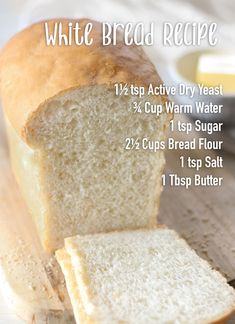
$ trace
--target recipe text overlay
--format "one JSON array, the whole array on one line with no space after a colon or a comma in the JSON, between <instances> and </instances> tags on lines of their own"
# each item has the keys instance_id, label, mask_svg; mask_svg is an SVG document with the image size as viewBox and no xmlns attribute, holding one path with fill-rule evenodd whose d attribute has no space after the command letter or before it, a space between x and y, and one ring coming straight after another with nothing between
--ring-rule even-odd
<instances>
[{"instance_id":1,"label":"recipe text overlay","mask_svg":"<svg viewBox=\"0 0 235 324\"><path fill-rule=\"evenodd\" d=\"M223 89L221 85L214 87L210 87L198 84L190 86L182 83L172 86L163 85L155 86L149 83L148 87L119 83L115 83L114 88L116 96L132 96L131 104L129 108L130 113L139 115L151 116L151 118L160 118L165 112L176 117L170 121L169 135L166 139L144 136L144 137L133 135L131 128L128 135L123 142L124 149L128 151L145 152L151 152L155 154L159 151L163 150L174 151L174 155L178 161L178 168L176 164L177 173L171 171L162 175L162 186L183 187L188 189L192 186L201 187L214 187L221 186L223 182L223 178L220 173L215 171L223 168L223 156L220 155L223 143L219 134L222 130L223 124L220 120L220 115L223 109L223 105L216 102L215 97L223 95ZM155 103L150 99L154 96L187 96L189 103L184 103L180 104L167 99L163 102ZM215 121L208 122L208 118Z\"/></svg>"},{"instance_id":2,"label":"recipe text overlay","mask_svg":"<svg viewBox=\"0 0 235 324\"><path fill-rule=\"evenodd\" d=\"M216 36L217 26L215 22L208 23L190 22L185 23L181 22L176 23L164 22L162 30L162 41L164 46L199 46L206 41L209 46L214 46L217 44L218 40ZM138 46L146 45L148 46L153 45L156 39L155 34L159 36L159 32L156 33L155 25L153 22L147 25L142 22L136 23L129 22L125 24L121 23L112 23L102 22L100 33L98 37L101 35L101 42L103 46L116 45L122 41L126 46L130 46L134 44ZM53 46L57 45L62 46L70 46L74 45L78 46L83 45L89 46L93 44L95 35L93 32L94 27L92 22L89 22L84 25L77 21L72 21L67 23L57 22L50 24L48 22L44 22L46 46Z\"/></svg>"}]
</instances>

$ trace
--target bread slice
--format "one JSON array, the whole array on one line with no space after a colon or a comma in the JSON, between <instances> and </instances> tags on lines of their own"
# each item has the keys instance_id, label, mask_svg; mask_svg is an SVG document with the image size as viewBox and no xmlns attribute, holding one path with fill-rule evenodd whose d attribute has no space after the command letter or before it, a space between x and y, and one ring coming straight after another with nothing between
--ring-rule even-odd
<instances>
[{"instance_id":1,"label":"bread slice","mask_svg":"<svg viewBox=\"0 0 235 324\"><path fill-rule=\"evenodd\" d=\"M225 278L218 272L212 269L208 263L200 258L174 231L164 228L157 229L128 231L71 237L65 240L65 255L61 257L61 252L57 252L57 258L64 270L63 263L70 258L69 268L71 273L64 271L66 281L75 312L79 312L79 304L81 303L91 323L131 323L135 324L154 323L200 324L215 322L227 316L235 310L235 290L227 284ZM81 296L74 299L75 291Z\"/></svg>"},{"instance_id":2,"label":"bread slice","mask_svg":"<svg viewBox=\"0 0 235 324\"><path fill-rule=\"evenodd\" d=\"M69 255L66 251L65 249L61 249L57 251L56 252L56 257L58 262L59 262L65 277L70 279L66 280L66 284L74 311L74 316L76 320L77 323L85 323L87 324L91 322L84 309L79 291L77 287L76 276L75 278L75 273L72 268L71 259Z\"/></svg>"},{"instance_id":3,"label":"bread slice","mask_svg":"<svg viewBox=\"0 0 235 324\"><path fill-rule=\"evenodd\" d=\"M153 141L164 141L168 124L171 117L165 110L166 97L145 94L141 99L129 92L125 95L115 95L115 83L129 86L133 84L147 89L150 83L155 87L163 84L154 67L139 46L125 46L121 34L118 34L117 46L102 46L101 37L101 23L84 19L79 21L82 33L87 22L92 22L93 28L91 35L94 41L91 46L78 45L64 46L46 46L44 23L37 23L14 36L1 52L0 63L1 95L7 123L12 165L14 172L37 227L42 242L47 251L53 251L63 246L63 238L77 234L83 234L154 226L156 222L161 188L161 176L164 165L164 150L153 151L142 148L142 138ZM162 105L164 111L159 115L133 112L134 102L141 102L142 108L145 102ZM139 148L131 144L131 149L126 149L126 138L139 139ZM75 21L62 19L63 29L67 32L68 23ZM48 25L51 31L57 20L51 20Z\"/></svg>"}]
</instances>

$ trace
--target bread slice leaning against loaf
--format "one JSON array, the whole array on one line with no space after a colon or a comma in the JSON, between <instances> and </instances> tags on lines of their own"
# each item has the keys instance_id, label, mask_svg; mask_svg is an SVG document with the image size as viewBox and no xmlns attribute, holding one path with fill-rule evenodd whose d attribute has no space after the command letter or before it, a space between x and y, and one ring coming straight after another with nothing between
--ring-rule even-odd
<instances>
[{"instance_id":1,"label":"bread slice leaning against loaf","mask_svg":"<svg viewBox=\"0 0 235 324\"><path fill-rule=\"evenodd\" d=\"M49 252L63 246L63 238L74 235L153 226L156 222L161 188L161 176L164 165L164 152L160 150L154 153L150 150L141 149L141 142L143 138L156 141L164 141L171 114L167 114L165 110L166 97L144 95L141 99L130 94L116 95L114 89L116 83L121 83L128 87L132 84L147 88L150 83L154 86L158 86L162 83L154 67L141 48L133 45L125 47L121 34L118 34L117 46L101 46L101 24L92 20L93 29L91 34L93 45L46 46L43 22L35 24L14 36L2 51L0 59L1 96L6 118L9 138L12 166L20 187L34 219L44 246ZM134 101L142 105L146 102L163 105L163 111L160 116L133 112ZM139 139L140 148L131 142L128 149L124 149L127 143L126 138ZM67 33L67 27L70 20L59 20L63 25L63 31ZM91 20L83 19L79 21L83 32L84 26ZM49 30L52 32L56 19L49 22Z\"/></svg>"},{"instance_id":2,"label":"bread slice leaning against loaf","mask_svg":"<svg viewBox=\"0 0 235 324\"><path fill-rule=\"evenodd\" d=\"M56 252L57 259L61 266L65 276L66 283L73 307L77 322L86 323L108 324L112 323L145 324L167 324L171 323L184 324L202 324L220 322L235 310L235 290L227 284L225 278L218 272L212 269L208 263L200 258L175 232L166 228L157 228L148 230L125 231L72 237L65 240L65 248Z\"/></svg>"}]
</instances>

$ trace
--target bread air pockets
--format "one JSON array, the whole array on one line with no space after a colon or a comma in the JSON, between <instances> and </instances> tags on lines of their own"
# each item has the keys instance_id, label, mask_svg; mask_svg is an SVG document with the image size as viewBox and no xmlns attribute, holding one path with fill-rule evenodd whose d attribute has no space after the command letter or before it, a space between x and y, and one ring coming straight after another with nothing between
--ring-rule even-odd
<instances>
[{"instance_id":1,"label":"bread air pockets","mask_svg":"<svg viewBox=\"0 0 235 324\"><path fill-rule=\"evenodd\" d=\"M65 249L56 252L56 257L63 270L77 321L83 323L139 323L178 323L211 323L221 319L231 313L235 308L235 293L220 273L212 269L208 263L200 258L174 231L164 228L157 229L116 232L73 237L65 240Z\"/></svg>"}]
</instances>

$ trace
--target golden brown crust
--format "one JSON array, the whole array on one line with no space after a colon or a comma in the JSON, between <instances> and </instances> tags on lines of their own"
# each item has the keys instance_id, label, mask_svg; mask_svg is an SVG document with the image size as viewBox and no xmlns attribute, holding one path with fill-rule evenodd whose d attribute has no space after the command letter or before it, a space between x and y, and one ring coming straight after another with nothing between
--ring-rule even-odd
<instances>
[{"instance_id":1,"label":"golden brown crust","mask_svg":"<svg viewBox=\"0 0 235 324\"><path fill-rule=\"evenodd\" d=\"M231 316L235 315L235 306L234 304L234 309L229 311L229 312L219 319L212 322L211 324L226 324L228 320L229 320Z\"/></svg>"},{"instance_id":2,"label":"golden brown crust","mask_svg":"<svg viewBox=\"0 0 235 324\"><path fill-rule=\"evenodd\" d=\"M101 39L101 24L87 19L83 19L78 21L82 28L89 22L93 22L93 30L91 34L94 43L90 46L72 44L72 46L46 46L44 27L44 22L40 22L33 25L15 35L6 45L1 54L1 68L0 83L1 87L0 91L2 98L3 106L9 120L18 133L23 137L28 120L33 113L37 113L37 108L46 101L61 92L71 88L93 85L111 85L116 82L131 83L147 86L150 82L155 86L159 86L162 82L155 69L140 47L134 45L128 46L124 45L121 34L118 35L117 46L102 46ZM68 23L75 20L63 19L58 20L48 20L49 28L52 28L56 21L62 22L66 31Z\"/></svg>"}]
</instances>

